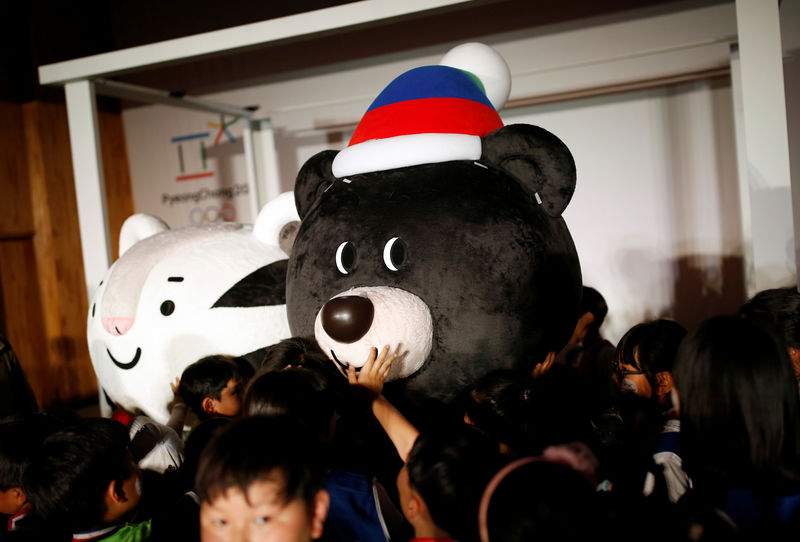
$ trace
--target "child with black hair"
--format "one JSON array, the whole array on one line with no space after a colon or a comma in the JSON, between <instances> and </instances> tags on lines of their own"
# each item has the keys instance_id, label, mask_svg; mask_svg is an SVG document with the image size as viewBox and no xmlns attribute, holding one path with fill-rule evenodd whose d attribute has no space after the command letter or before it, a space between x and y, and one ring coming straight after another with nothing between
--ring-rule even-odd
<instances>
[{"instance_id":1,"label":"child with black hair","mask_svg":"<svg viewBox=\"0 0 800 542\"><path fill-rule=\"evenodd\" d=\"M771 327L755 319L724 315L704 319L683 341L678 352L674 369L676 395L681 422L681 448L685 469L692 479L694 485L681 502L691 511L692 530L701 529L704 533L702 540L796 540L800 527L800 397L792 377L793 367L785 346Z\"/></svg>"},{"instance_id":2,"label":"child with black hair","mask_svg":"<svg viewBox=\"0 0 800 542\"><path fill-rule=\"evenodd\" d=\"M357 540L389 540L401 527L402 517L395 508L382 485L375 479L369 467L352 455L342 454L337 428L344 398L326 378L310 365L280 364L285 368L259 371L250 382L246 391L242 413L246 416L274 416L289 415L303 422L326 448L329 459L329 471L326 477L326 489L332 498L325 527L326 540L346 542ZM353 450L348 444L347 450Z\"/></svg>"},{"instance_id":3,"label":"child with black hair","mask_svg":"<svg viewBox=\"0 0 800 542\"><path fill-rule=\"evenodd\" d=\"M370 405L371 410L395 446L397 452L404 463L397 477L397 485L401 510L415 531L413 540L468 541L477 540L478 535L476 518L480 496L485 486L502 461L496 442L471 426L457 423L450 426L433 424L421 433L382 394L384 380L396 356L386 346L379 352L374 347L359 374L351 366L347 375L354 392Z\"/></svg>"},{"instance_id":4,"label":"child with black hair","mask_svg":"<svg viewBox=\"0 0 800 542\"><path fill-rule=\"evenodd\" d=\"M765 323L771 327L786 347L793 365L793 370L799 388L800 386L800 292L795 284L791 286L772 288L761 290L743 304L738 312L740 316Z\"/></svg>"},{"instance_id":5,"label":"child with black hair","mask_svg":"<svg viewBox=\"0 0 800 542\"><path fill-rule=\"evenodd\" d=\"M500 369L488 372L463 392L464 420L496 440L502 452L510 456L540 454L547 446L578 441L594 446L591 427L590 410L581 380L574 371L566 370L552 370L536 378L532 378L519 371L511 369Z\"/></svg>"},{"instance_id":6,"label":"child with black hair","mask_svg":"<svg viewBox=\"0 0 800 542\"><path fill-rule=\"evenodd\" d=\"M326 467L322 444L309 433L305 425L289 416L254 416L233 421L215 436L201 455L195 485L200 502L200 525L202 542L224 542L238 540L285 542L307 542L322 536L330 498L323 486Z\"/></svg>"},{"instance_id":7,"label":"child with black hair","mask_svg":"<svg viewBox=\"0 0 800 542\"><path fill-rule=\"evenodd\" d=\"M149 496L147 505L152 510L153 522L152 542L180 540L186 542L200 542L199 517L199 500L194 486L199 456L213 437L234 419L217 415L202 421L193 427L185 439L185 459L177 469L165 472L161 477L156 497L153 498L152 486L145 485L145 494Z\"/></svg>"},{"instance_id":8,"label":"child with black hair","mask_svg":"<svg viewBox=\"0 0 800 542\"><path fill-rule=\"evenodd\" d=\"M581 305L578 319L572 335L566 346L559 352L556 362L566 365L572 368L582 376L595 377L608 368L613 360L614 345L600 335L600 329L608 313L608 306L602 294L594 288L584 285L582 288Z\"/></svg>"},{"instance_id":9,"label":"child with black hair","mask_svg":"<svg viewBox=\"0 0 800 542\"><path fill-rule=\"evenodd\" d=\"M56 430L59 425L57 420L45 414L38 413L29 415L9 416L0 421L0 513L7 522L7 528L3 528L0 532L6 531L10 533L21 531L31 532L40 530L41 526L23 487L23 477L25 470L46 436ZM4 539L0 533L0 540Z\"/></svg>"},{"instance_id":10,"label":"child with black hair","mask_svg":"<svg viewBox=\"0 0 800 542\"><path fill-rule=\"evenodd\" d=\"M381 456L380 451L372 449L375 439L369 438L382 431L370 416L365 416L362 408L352 408L349 386L346 379L319 347L314 337L295 336L285 339L265 348L261 366L246 389L243 411L248 415L292 411L294 415L299 415L309 419L308 415L313 413L312 425L321 428L323 438L332 446L330 452L337 458L332 463L340 467L368 472L382 471L383 465L371 459ZM391 449L391 444L381 443L387 449ZM286 370L290 371L284 375L276 374Z\"/></svg>"},{"instance_id":11,"label":"child with black hair","mask_svg":"<svg viewBox=\"0 0 800 542\"><path fill-rule=\"evenodd\" d=\"M615 370L621 393L617 398L615 408L622 420L616 449L610 448L606 463L615 465L618 495L630 490L634 499L640 493L664 503L676 503L692 483L682 467L679 442L680 422L671 398L673 387L672 370L679 346L687 334L687 328L672 320L661 318L639 323L630 328L619 341L616 351Z\"/></svg>"},{"instance_id":12,"label":"child with black hair","mask_svg":"<svg viewBox=\"0 0 800 542\"><path fill-rule=\"evenodd\" d=\"M140 484L139 471L128 450L129 438L126 428L116 421L102 418L88 418L60 430L47 437L25 471L23 482L23 488L28 498L44 521L56 528L73 533L73 539L111 542L116 541L145 541L150 538L151 528L150 520L132 524L140 499Z\"/></svg>"},{"instance_id":13,"label":"child with black hair","mask_svg":"<svg viewBox=\"0 0 800 542\"><path fill-rule=\"evenodd\" d=\"M331 362L320 348L314 337L295 336L287 338L265 348L262 360L259 369L268 370L283 369L287 367L292 367L312 365L315 370L323 370L332 369Z\"/></svg>"},{"instance_id":14,"label":"child with black hair","mask_svg":"<svg viewBox=\"0 0 800 542\"><path fill-rule=\"evenodd\" d=\"M528 456L511 462L497 472L486 487L481 499L478 516L480 541L521 542L533 541L542 542L581 542L611 533L609 518L592 486L574 470L566 466L539 456ZM614 538L628 540L615 531Z\"/></svg>"},{"instance_id":15,"label":"child with black hair","mask_svg":"<svg viewBox=\"0 0 800 542\"><path fill-rule=\"evenodd\" d=\"M478 534L476 521L480 497L486 485L500 464L500 457L493 442L474 428L463 424L422 433L417 437L405 463L397 477L400 505L404 515L414 528L414 540L458 540L462 542L477 540Z\"/></svg>"},{"instance_id":16,"label":"child with black hair","mask_svg":"<svg viewBox=\"0 0 800 542\"><path fill-rule=\"evenodd\" d=\"M310 368L294 366L290 366L282 369L259 371L249 383L244 395L242 412L244 416L291 414L304 419L319 435L321 441L326 442L330 439L330 430L335 418L339 403L334 393L329 389L323 376Z\"/></svg>"},{"instance_id":17,"label":"child with black hair","mask_svg":"<svg viewBox=\"0 0 800 542\"><path fill-rule=\"evenodd\" d=\"M180 378L177 393L186 403L199 420L204 420L211 416L220 416L235 417L240 413L242 395L248 381L253 376L254 370L244 358L222 354L203 357L185 368Z\"/></svg>"}]
</instances>

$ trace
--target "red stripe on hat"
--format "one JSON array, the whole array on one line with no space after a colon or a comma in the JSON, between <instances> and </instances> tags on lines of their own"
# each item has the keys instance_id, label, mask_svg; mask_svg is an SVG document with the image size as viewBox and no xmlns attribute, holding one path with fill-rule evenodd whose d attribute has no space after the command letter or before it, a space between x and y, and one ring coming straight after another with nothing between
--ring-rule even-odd
<instances>
[{"instance_id":1,"label":"red stripe on hat","mask_svg":"<svg viewBox=\"0 0 800 542\"><path fill-rule=\"evenodd\" d=\"M386 105L366 113L357 127L350 141L351 146L368 140L389 138L402 135L425 133L451 133L483 136L503 126L503 122L493 108L475 101L458 98L425 98L427 99L409 100Z\"/></svg>"}]
</instances>

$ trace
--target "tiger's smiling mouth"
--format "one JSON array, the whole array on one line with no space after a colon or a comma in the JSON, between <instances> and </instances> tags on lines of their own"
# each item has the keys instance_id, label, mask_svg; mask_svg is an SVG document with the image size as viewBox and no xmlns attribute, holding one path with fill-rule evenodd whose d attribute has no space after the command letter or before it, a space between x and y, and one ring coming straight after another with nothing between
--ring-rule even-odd
<instances>
[{"instance_id":1,"label":"tiger's smiling mouth","mask_svg":"<svg viewBox=\"0 0 800 542\"><path fill-rule=\"evenodd\" d=\"M108 348L106 350L109 357L114 364L119 368L125 370L131 369L137 365L140 359L141 355L141 348L137 346L136 352L133 358L130 362L124 363L119 361L113 356Z\"/></svg>"}]
</instances>

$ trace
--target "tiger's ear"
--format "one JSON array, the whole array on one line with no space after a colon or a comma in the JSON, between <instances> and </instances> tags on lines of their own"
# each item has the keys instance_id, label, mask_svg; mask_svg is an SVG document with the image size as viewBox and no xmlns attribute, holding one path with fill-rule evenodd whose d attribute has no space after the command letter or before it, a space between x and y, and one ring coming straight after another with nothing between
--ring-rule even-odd
<instances>
[{"instance_id":1,"label":"tiger's ear","mask_svg":"<svg viewBox=\"0 0 800 542\"><path fill-rule=\"evenodd\" d=\"M119 257L121 257L131 246L144 239L169 229L169 226L162 220L152 215L141 213L137 213L127 218L121 227L119 241Z\"/></svg>"},{"instance_id":2,"label":"tiger's ear","mask_svg":"<svg viewBox=\"0 0 800 542\"><path fill-rule=\"evenodd\" d=\"M268 245L279 246L287 256L291 254L291 249L300 224L300 219L295 204L294 194L290 192L284 192L266 204L259 213L254 225L253 232L257 238Z\"/></svg>"},{"instance_id":3,"label":"tiger's ear","mask_svg":"<svg viewBox=\"0 0 800 542\"><path fill-rule=\"evenodd\" d=\"M567 146L557 136L542 128L527 124L516 124L502 127L484 137L482 141L482 160L497 166L513 176L534 195L541 204L544 211L552 217L559 217L568 205L575 190L576 178L576 170L574 160Z\"/></svg>"}]
</instances>

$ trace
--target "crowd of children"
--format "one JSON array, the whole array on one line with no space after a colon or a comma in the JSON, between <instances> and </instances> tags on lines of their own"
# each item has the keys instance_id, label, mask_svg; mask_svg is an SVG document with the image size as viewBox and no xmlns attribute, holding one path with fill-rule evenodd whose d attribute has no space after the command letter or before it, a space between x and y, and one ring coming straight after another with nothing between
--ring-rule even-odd
<instances>
[{"instance_id":1,"label":"crowd of children","mask_svg":"<svg viewBox=\"0 0 800 542\"><path fill-rule=\"evenodd\" d=\"M406 417L384 392L384 381L396 357L389 345L375 345L362 368L342 375L310 338L294 337L269 347L257 368L242 358L220 354L197 360L173 384L172 416L166 425L125 413L108 418L81 418L69 412L17 412L0 419L0 512L7 523L0 540L147 541L460 541L587 540L598 537L656 541L797 540L800 533L800 294L794 287L761 291L734 314L711 317L692 330L665 318L644 321L630 328L615 346L598 332L608 310L598 291L584 287L584 304L572 338L563 350L523 369L492 371L464 390L457 403L430 410L423 419Z\"/></svg>"}]
</instances>

